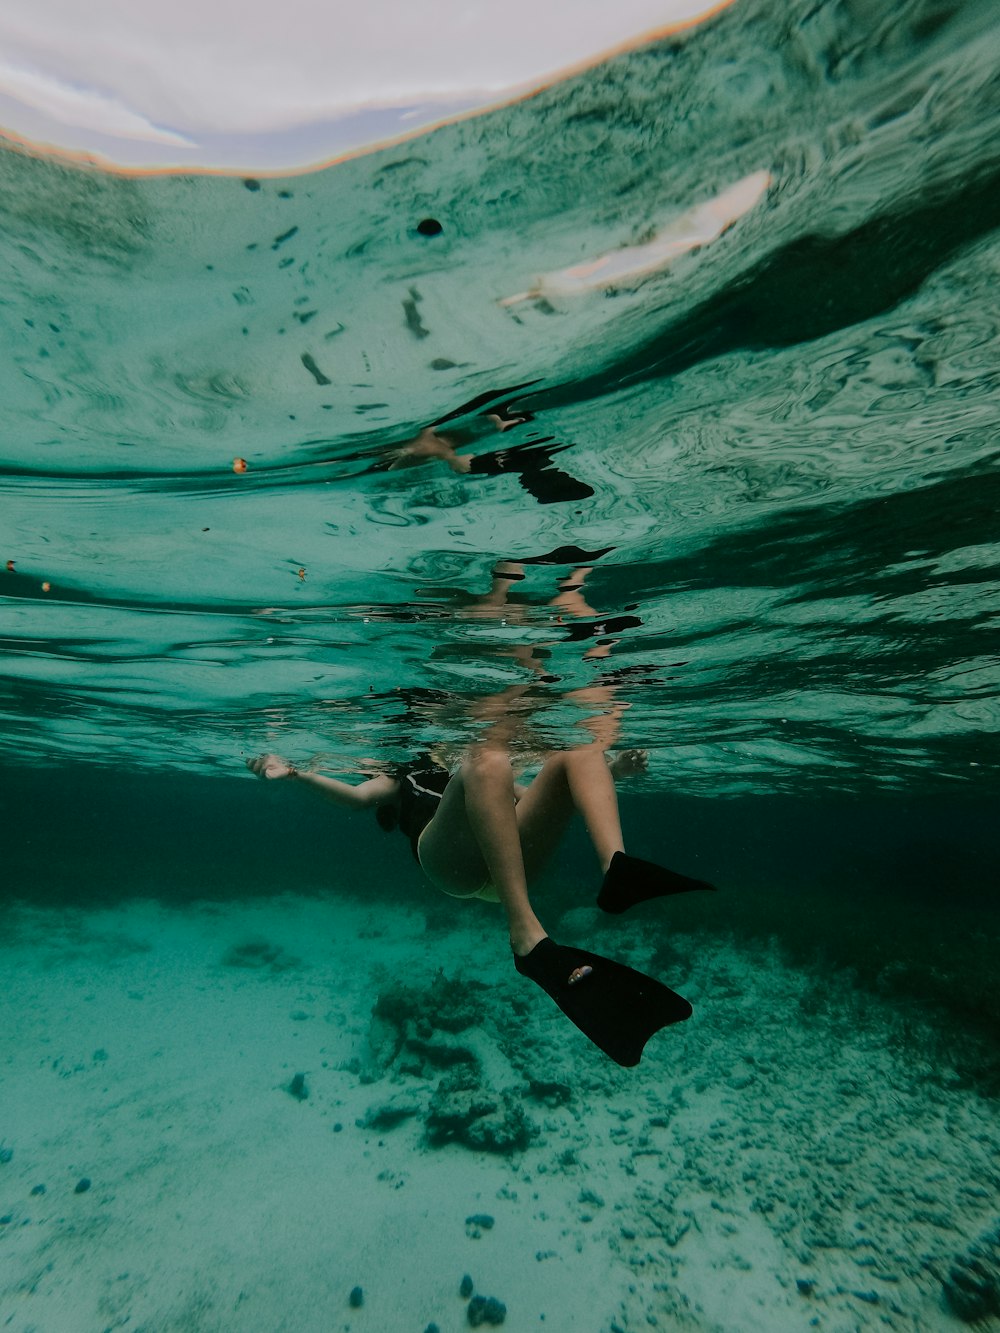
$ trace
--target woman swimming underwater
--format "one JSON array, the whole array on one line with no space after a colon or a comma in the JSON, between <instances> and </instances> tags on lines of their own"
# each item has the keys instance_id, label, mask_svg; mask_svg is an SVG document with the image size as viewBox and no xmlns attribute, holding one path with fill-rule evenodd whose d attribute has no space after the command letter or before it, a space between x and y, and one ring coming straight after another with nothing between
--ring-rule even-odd
<instances>
[{"instance_id":1,"label":"woman swimming underwater","mask_svg":"<svg viewBox=\"0 0 1000 1333\"><path fill-rule=\"evenodd\" d=\"M581 814L603 874L596 904L607 913L619 914L646 900L714 887L625 853L614 780L645 771L648 759L644 750L625 750L609 761L599 739L575 749L550 753L528 786L517 785L506 747L485 742L474 746L453 774L427 756L355 785L299 769L276 754L264 754L246 762L259 778L294 782L349 810L372 808L383 829L400 828L425 874L440 890L454 897L499 902L504 909L516 970L537 983L591 1040L620 1065L637 1065L646 1041L660 1028L689 1017L691 1005L660 982L623 965L579 949L558 945L548 937L530 902L529 887L556 849L574 813Z\"/></svg>"}]
</instances>

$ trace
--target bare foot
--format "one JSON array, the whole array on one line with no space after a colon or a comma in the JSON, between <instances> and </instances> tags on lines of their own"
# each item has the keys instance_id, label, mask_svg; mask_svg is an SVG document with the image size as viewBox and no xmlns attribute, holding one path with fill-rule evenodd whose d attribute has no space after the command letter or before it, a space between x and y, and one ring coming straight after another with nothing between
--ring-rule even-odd
<instances>
[{"instance_id":1,"label":"bare foot","mask_svg":"<svg viewBox=\"0 0 1000 1333\"><path fill-rule=\"evenodd\" d=\"M492 422L497 430L501 432L505 431L528 420L528 416L506 415L502 416L497 413L487 413L488 420Z\"/></svg>"},{"instance_id":2,"label":"bare foot","mask_svg":"<svg viewBox=\"0 0 1000 1333\"><path fill-rule=\"evenodd\" d=\"M610 761L609 765L612 775L616 779L622 779L641 773L645 773L648 769L648 752L640 749L630 749L620 752Z\"/></svg>"}]
</instances>

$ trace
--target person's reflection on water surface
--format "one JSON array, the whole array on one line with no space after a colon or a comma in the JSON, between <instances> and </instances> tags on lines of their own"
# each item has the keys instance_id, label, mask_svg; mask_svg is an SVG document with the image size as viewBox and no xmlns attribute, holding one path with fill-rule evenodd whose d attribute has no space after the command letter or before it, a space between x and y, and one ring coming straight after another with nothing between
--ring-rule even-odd
<instances>
[{"instance_id":1,"label":"person's reflection on water surface","mask_svg":"<svg viewBox=\"0 0 1000 1333\"><path fill-rule=\"evenodd\" d=\"M482 437L484 431L505 433L533 421L532 413L518 409L509 401L469 415L479 403L478 399L420 430L416 435L391 445L379 447L366 470L367 474L396 472L433 462L443 462L454 474L487 477L514 475L523 489L541 504L581 501L594 495L593 488L553 464L554 457L572 447L548 437L533 437L501 449L475 453L468 451L470 445ZM444 431L443 427L464 417L469 419ZM371 451L353 457L372 458Z\"/></svg>"},{"instance_id":2,"label":"person's reflection on water surface","mask_svg":"<svg viewBox=\"0 0 1000 1333\"><path fill-rule=\"evenodd\" d=\"M574 815L582 817L602 874L596 904L615 916L649 900L714 886L626 853L615 783L646 770L649 757L642 749L626 749L613 754L625 705L614 702L614 686L597 684L565 696L593 711L581 724L591 738L574 748L546 753L536 775L527 785L517 782L510 754L523 728L532 685L518 685L474 701L471 710L481 734L451 770L427 753L355 784L304 770L271 752L247 761L250 770L264 780L293 782L348 810L372 809L382 830L403 832L426 878L449 897L497 903L503 908L516 970L536 982L589 1038L621 1065L637 1064L647 1039L660 1028L690 1016L690 1005L660 982L606 958L552 942L535 911L529 892L557 849Z\"/></svg>"},{"instance_id":3,"label":"person's reflection on water surface","mask_svg":"<svg viewBox=\"0 0 1000 1333\"><path fill-rule=\"evenodd\" d=\"M565 640L580 642L591 641L583 653L582 660L593 662L607 657L618 640L613 636L625 630L641 626L642 620L636 615L601 617L586 599L586 581L594 567L580 565L558 580L555 593L544 602L551 614L549 624L560 629ZM492 567L490 591L469 600L464 613L474 618L502 619L504 624L527 623L531 604L514 599L513 589L526 578L524 562L501 559ZM542 665L537 646L515 645L509 652L520 659L545 681L556 681Z\"/></svg>"}]
</instances>

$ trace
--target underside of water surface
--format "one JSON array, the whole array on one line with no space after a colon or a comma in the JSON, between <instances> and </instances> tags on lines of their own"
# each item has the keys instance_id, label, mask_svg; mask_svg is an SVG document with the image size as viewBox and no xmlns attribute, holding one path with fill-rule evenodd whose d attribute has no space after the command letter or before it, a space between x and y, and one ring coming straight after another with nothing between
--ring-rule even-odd
<instances>
[{"instance_id":1,"label":"underside of water surface","mask_svg":"<svg viewBox=\"0 0 1000 1333\"><path fill-rule=\"evenodd\" d=\"M629 709L623 739L651 750L655 780L687 793L984 788L996 783L997 445L998 83L990 6L927 3L736 8L697 32L635 52L511 107L321 171L283 178L113 176L9 151L0 158L5 361L2 370L4 752L30 764L65 760L231 772L241 747L281 746L343 765L469 738L477 699L516 686L536 743L571 744L593 704L576 692L594 686ZM434 423L472 472L399 454ZM501 559L524 564L499 608L492 573ZM582 583L579 598L558 600L564 583Z\"/></svg>"},{"instance_id":2,"label":"underside of water surface","mask_svg":"<svg viewBox=\"0 0 1000 1333\"><path fill-rule=\"evenodd\" d=\"M0 1237L13 1261L0 1287L0 1326L54 1333L127 1326L150 1331L463 1328L488 1307L455 1303L465 1267L485 1297L507 1296L511 1328L760 1330L943 1329L1000 1318L998 859L1000 539L1000 28L986 0L740 0L701 26L629 52L523 100L318 170L288 174L127 174L0 145L0 809L5 841L4 1028L14 1033L0 1108ZM632 1083L516 983L499 914L466 916L424 884L401 839L247 774L244 761L265 751L352 783L427 751L449 766L493 733L529 778L545 753L593 743L649 754L620 797L630 848L720 886L619 926L590 911L599 876L580 837L551 868L543 918L559 936L666 976L696 1007L683 1036L658 1037Z\"/></svg>"}]
</instances>

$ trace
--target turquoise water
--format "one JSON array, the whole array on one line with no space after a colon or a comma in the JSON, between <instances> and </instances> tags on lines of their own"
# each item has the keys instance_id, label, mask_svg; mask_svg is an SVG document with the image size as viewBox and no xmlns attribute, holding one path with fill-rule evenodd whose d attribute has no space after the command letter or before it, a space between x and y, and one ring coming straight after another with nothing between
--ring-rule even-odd
<instances>
[{"instance_id":1,"label":"turquoise water","mask_svg":"<svg viewBox=\"0 0 1000 1333\"><path fill-rule=\"evenodd\" d=\"M614 1234L578 1221L547 1328L570 1308L580 1327L747 1329L952 1328L951 1264L996 1223L998 655L1000 116L996 15L988 3L739 4L700 29L626 55L515 105L340 164L291 177L116 176L6 149L0 156L0 311L6 355L0 369L0 776L11 925L6 956L8 1118L0 1202L12 1261L0 1322L15 1329L369 1327L345 1296L365 1270L388 1292L409 1242L390 1231L321 1281L306 1264L312 1215L330 1221L310 1170L293 1171L300 1209L268 1195L288 1231L277 1267L299 1285L284 1307L253 1286L262 1251L223 1206L236 1176L214 1181L227 1263L251 1295L212 1290L195 1254L177 1251L119 1299L107 1254L181 1177L120 1180L90 1229L25 1202L69 1133L38 1114L53 1095L34 1073L51 1045L112 1053L122 995L223 991L251 1063L255 1029L272 1062L245 1104L295 1112L274 1029L332 984L318 938L366 940L325 1046L309 1047L310 1111L377 1136L388 1093L410 1099L389 1175L439 1161L456 1216L553 1188L564 1206L616 1213ZM614 1077L514 991L496 918L456 918L421 885L401 841L247 779L243 758L270 749L344 777L433 745L456 756L500 704L524 762L613 722L618 744L648 749L651 763L622 799L636 848L723 886L711 908L684 903L615 935L616 950L684 985L707 1025L645 1060L638 1085ZM434 1008L436 966L467 987L482 975L527 1026L526 1050L510 1054L510 1008L498 1007L473 1046L481 1083L520 1097L540 1136L484 1164L482 1145L434 1141L442 1071L400 1056L417 1038L379 1036L390 961L417 986L392 1012ZM527 1217L482 1239L516 1328L537 1327L541 1297L516 1279L556 1242ZM553 929L599 948L578 901L587 850L572 841L548 888ZM465 1305L439 1310L423 1290L370 1317L389 1329L464 1327ZM182 1077L173 1103L169 1070L153 1103L228 1162ZM627 1172L598 1143L631 1103L648 1118ZM100 1121L81 1075L61 1086L67 1124ZM878 1221L884 1249L859 1252L843 1231L892 1195ZM1000 1258L988 1251L980 1315L1000 1319ZM713 227L696 210L748 180L746 199ZM712 1230L720 1204L748 1238L736 1259ZM73 1034L77 1002L91 984L105 1026ZM50 1252L74 1255L57 1291L40 1278ZM416 1215L433 1231L443 1201L431 1177ZM412 443L431 426L450 457L415 458ZM236 1054L211 1047L225 1107ZM245 1131L285 1144L290 1121L262 1118ZM683 1100L690 1123L669 1149L659 1137ZM609 254L619 275L603 286L584 267ZM647 1257L622 1252L640 1210ZM610 1295L599 1309L573 1254ZM171 1033L151 1023L148 1049L170 1050ZM380 1176L373 1208L400 1205ZM829 1147L849 1119L849 1161ZM710 1090L729 1088L728 1131ZM124 1099L113 1133L136 1123Z\"/></svg>"},{"instance_id":2,"label":"turquoise water","mask_svg":"<svg viewBox=\"0 0 1000 1333\"><path fill-rule=\"evenodd\" d=\"M530 684L535 725L552 738L574 734L569 690L618 669L618 699L634 704L625 739L652 748L671 787L698 792L983 788L994 781L996 573L996 32L988 6L888 5L856 15L829 4L791 18L742 7L690 38L646 49L517 106L327 170L287 179L117 178L8 153L3 156L3 519L5 672L11 687L1 742L21 760L232 770L235 749L279 735L296 753L331 751L340 762L400 751L441 731L438 718L405 720L393 690L437 690L460 702L509 684ZM546 438L565 448L552 462L594 494L540 503L513 475L457 477L439 462L398 473L364 475L370 459L486 394L534 416L502 437L505 446ZM500 306L547 274L641 240L748 174L771 172L767 196L718 239L621 288ZM478 622L467 608L488 591L495 557L527 559L572 546L599 552L585 590L593 617L636 616L603 663L552 626L551 597L573 563L536 567L518 589L519 625ZM546 653L557 684L537 683L510 653L526 644ZM474 453L495 453L498 439L475 412L457 418ZM413 230L427 216L442 222L437 238Z\"/></svg>"}]
</instances>

